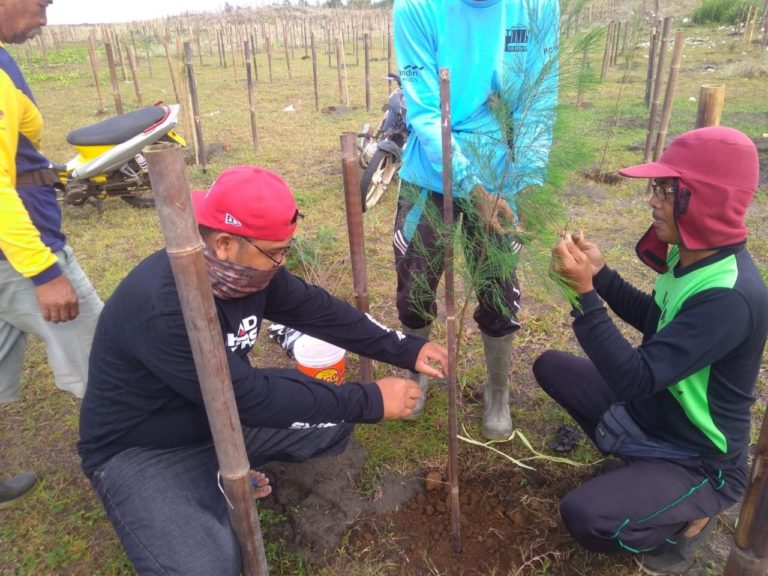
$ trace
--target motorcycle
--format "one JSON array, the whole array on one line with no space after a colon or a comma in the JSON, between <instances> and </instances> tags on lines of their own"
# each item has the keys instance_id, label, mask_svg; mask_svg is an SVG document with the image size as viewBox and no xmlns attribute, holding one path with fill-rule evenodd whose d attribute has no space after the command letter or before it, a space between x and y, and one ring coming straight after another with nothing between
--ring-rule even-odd
<instances>
[{"instance_id":1,"label":"motorcycle","mask_svg":"<svg viewBox=\"0 0 768 576\"><path fill-rule=\"evenodd\" d=\"M381 109L385 112L377 130L373 132L368 124L364 125L359 135L359 163L364 170L360 180L362 208L364 212L376 205L396 177L402 161L402 153L407 141L409 134L406 124L406 107L399 74L390 73L383 79L396 81L398 87L390 93L386 105Z\"/></svg>"},{"instance_id":2,"label":"motorcycle","mask_svg":"<svg viewBox=\"0 0 768 576\"><path fill-rule=\"evenodd\" d=\"M67 142L76 149L77 155L66 164L53 166L58 172L60 182L58 186L62 191L65 203L78 206L91 202L100 207L101 200L116 196L135 207L153 207L155 203L151 193L147 163L140 151L146 146L159 142L174 142L186 147L185 139L173 131L177 123L180 110L180 105L157 104L113 117L92 125L74 130L67 135Z\"/></svg>"}]
</instances>

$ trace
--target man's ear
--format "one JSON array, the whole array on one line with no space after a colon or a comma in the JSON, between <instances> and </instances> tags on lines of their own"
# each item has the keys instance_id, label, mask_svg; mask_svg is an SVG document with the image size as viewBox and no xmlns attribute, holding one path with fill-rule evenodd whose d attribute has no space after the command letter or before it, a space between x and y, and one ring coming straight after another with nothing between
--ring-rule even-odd
<instances>
[{"instance_id":1,"label":"man's ear","mask_svg":"<svg viewBox=\"0 0 768 576\"><path fill-rule=\"evenodd\" d=\"M222 261L233 261L236 259L239 248L239 244L236 237L226 232L215 232L208 237L207 242L209 246L214 252L217 258Z\"/></svg>"}]
</instances>

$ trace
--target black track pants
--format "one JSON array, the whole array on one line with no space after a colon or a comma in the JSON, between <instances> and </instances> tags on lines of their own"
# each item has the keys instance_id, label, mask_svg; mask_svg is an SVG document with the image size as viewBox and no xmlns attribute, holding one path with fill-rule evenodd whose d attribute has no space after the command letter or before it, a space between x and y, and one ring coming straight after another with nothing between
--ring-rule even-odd
<instances>
[{"instance_id":1,"label":"black track pants","mask_svg":"<svg viewBox=\"0 0 768 576\"><path fill-rule=\"evenodd\" d=\"M627 551L641 553L674 543L685 531L692 520L715 516L738 501L745 489L745 476L742 470L716 470L697 461L647 460L629 461L622 467L590 479L564 497L560 507L563 522L576 540L587 549L599 552ZM547 351L534 362L533 371L540 386L557 402L566 409L591 438L602 415L618 399L590 361L564 352Z\"/></svg>"}]
</instances>

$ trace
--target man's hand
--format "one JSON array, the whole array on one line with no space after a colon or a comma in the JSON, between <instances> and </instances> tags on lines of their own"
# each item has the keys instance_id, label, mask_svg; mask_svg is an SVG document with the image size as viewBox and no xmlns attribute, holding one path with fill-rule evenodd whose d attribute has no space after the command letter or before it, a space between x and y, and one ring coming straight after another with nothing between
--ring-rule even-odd
<instances>
[{"instance_id":1,"label":"man's hand","mask_svg":"<svg viewBox=\"0 0 768 576\"><path fill-rule=\"evenodd\" d=\"M417 383L413 381L401 378L392 377L388 377L379 380L375 383L378 385L382 395L384 407L384 419L396 419L410 416L412 412L417 400L421 395L420 389Z\"/></svg>"},{"instance_id":2,"label":"man's hand","mask_svg":"<svg viewBox=\"0 0 768 576\"><path fill-rule=\"evenodd\" d=\"M47 321L55 323L64 322L75 319L79 313L79 307L78 296L73 286L65 275L62 274L52 280L35 288L37 301L43 317Z\"/></svg>"},{"instance_id":3,"label":"man's hand","mask_svg":"<svg viewBox=\"0 0 768 576\"><path fill-rule=\"evenodd\" d=\"M592 277L593 273L593 265L588 256L574 243L570 233L565 233L552 250L554 270L565 278L579 294L583 294L593 289Z\"/></svg>"},{"instance_id":4,"label":"man's hand","mask_svg":"<svg viewBox=\"0 0 768 576\"><path fill-rule=\"evenodd\" d=\"M420 349L415 366L415 371L428 376L442 378L448 371L448 354L446 348L434 342L429 341ZM434 368L429 361L435 361L440 364L441 370Z\"/></svg>"},{"instance_id":5,"label":"man's hand","mask_svg":"<svg viewBox=\"0 0 768 576\"><path fill-rule=\"evenodd\" d=\"M581 230L572 235L573 243L588 257L592 265L593 270L592 275L596 275L605 265L605 261L599 247L595 244L586 240L583 232Z\"/></svg>"},{"instance_id":6,"label":"man's hand","mask_svg":"<svg viewBox=\"0 0 768 576\"><path fill-rule=\"evenodd\" d=\"M476 185L471 192L471 196L479 215L481 222L489 229L494 231L500 235L517 232L515 225L516 219L514 213L508 202L500 196L496 196L487 191L482 185ZM502 222L502 217L507 223L505 226Z\"/></svg>"}]
</instances>

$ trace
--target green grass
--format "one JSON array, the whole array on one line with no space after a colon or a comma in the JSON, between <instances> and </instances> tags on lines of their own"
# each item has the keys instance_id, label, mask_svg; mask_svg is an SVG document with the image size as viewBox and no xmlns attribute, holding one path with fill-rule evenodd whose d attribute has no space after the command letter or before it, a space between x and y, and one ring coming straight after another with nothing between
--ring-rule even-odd
<instances>
[{"instance_id":1,"label":"green grass","mask_svg":"<svg viewBox=\"0 0 768 576\"><path fill-rule=\"evenodd\" d=\"M696 8L693 13L692 18L693 23L700 25L709 24L737 24L740 18L743 20L746 16L747 9L751 6L759 11L763 4L758 0L704 0L701 5Z\"/></svg>"},{"instance_id":2,"label":"green grass","mask_svg":"<svg viewBox=\"0 0 768 576\"><path fill-rule=\"evenodd\" d=\"M238 162L263 165L280 173L295 192L303 214L293 269L349 301L353 301L341 176L339 134L378 120L388 85L377 78L386 72L386 60L372 61L372 112L365 112L362 66L348 69L352 110L345 113L314 112L310 63L297 48L292 80L288 80L282 50L276 50L274 83L266 83L266 55L259 53L261 82L256 85L256 106L260 148L252 150L244 69L219 68L217 56L205 51L203 67L195 58L201 114L206 143L223 142L224 152L210 160L208 173L191 166L188 172L192 187L207 187L219 171ZM134 573L94 493L80 471L73 444L77 441L78 402L54 389L43 346L34 340L27 353L21 402L0 407L0 462L3 476L24 469L36 469L45 480L38 491L0 517L0 572L10 574L129 574ZM516 340L512 370L513 418L537 450L547 452L548 435L567 418L536 386L529 368L538 354L550 347L577 351L565 300L540 286L532 272L521 278L524 292L523 329ZM109 200L101 213L92 207L64 207L64 227L80 261L102 297L106 300L126 273L143 257L163 246L155 211L134 209L118 200ZM642 103L646 61L641 48L631 57L632 70L624 83L622 65L611 69L606 80L584 98L592 107L571 111L572 132L565 135L604 172L641 160L642 153L628 147L644 144L647 112ZM601 245L609 263L640 287L649 288L652 277L633 255L634 243L648 226L649 214L643 184L625 181L610 187L580 177L578 169L560 195L572 229L582 228ZM26 72L45 119L44 149L52 159L63 162L75 153L64 141L67 131L102 119L83 43L47 50L47 66L36 47L10 47ZM758 75L729 72L728 31L686 26L686 35L708 40L686 46L667 140L693 126L700 84L721 82L727 85L723 122L756 137L768 132L767 119L756 112L755 104L765 99L765 80ZM363 494L372 494L384 469L420 477L430 470L445 468L448 403L444 383L432 383L425 416L417 422L393 422L359 428L357 435L367 452L369 461L356 489ZM389 191L379 206L365 215L366 249L372 315L391 326L396 326L391 239L395 194ZM270 525L279 520L261 511L272 574L374 575L398 573L398 568L373 550L359 555L346 540L341 544L339 563L322 568L310 566L269 539ZM576 551L566 562L546 557L524 574L571 574L625 576L633 573L621 559ZM484 379L479 333L469 317L464 326L458 379L466 395ZM174 100L167 64L154 44L151 80L141 43L139 71L145 101ZM751 249L763 276L768 280L768 232L764 224L768 198L759 194L749 217ZM484 470L511 466L504 457L461 443L463 470ZM319 61L321 108L339 105L336 71L321 52ZM480 405L464 400L459 421L474 438L479 438ZM255 356L255 363L291 365L263 335ZM762 420L768 392L764 370L759 383L754 426ZM104 106L114 110L103 53L99 62ZM564 479L574 472L568 466L536 464L541 473ZM583 442L570 457L586 464L599 458L592 447ZM137 107L130 82L119 85L126 110ZM744 59L759 63L764 57L757 47L738 44ZM518 443L503 447L515 458L529 455ZM562 91L561 102L574 105L576 89ZM592 66L601 66L602 46L591 53ZM391 367L376 365L377 377L397 373ZM433 336L444 342L444 327L437 325ZM374 46L374 58L383 57L379 45ZM713 73L703 71L709 63L717 64ZM179 127L189 140L189 125ZM354 64L354 54L348 53L347 64ZM290 103L297 112L282 112ZM460 304L467 295L459 289Z\"/></svg>"}]
</instances>

